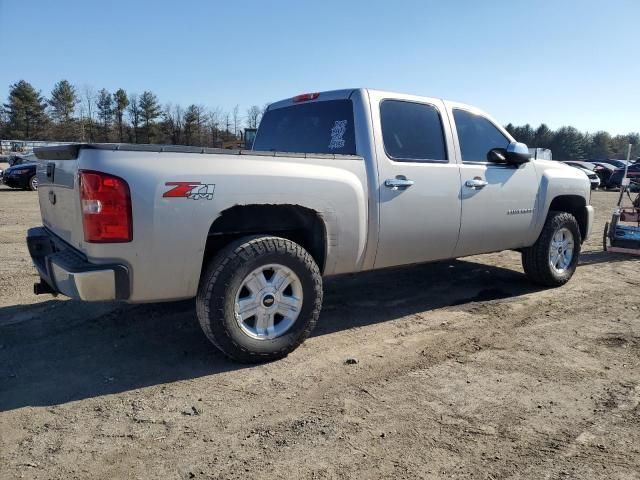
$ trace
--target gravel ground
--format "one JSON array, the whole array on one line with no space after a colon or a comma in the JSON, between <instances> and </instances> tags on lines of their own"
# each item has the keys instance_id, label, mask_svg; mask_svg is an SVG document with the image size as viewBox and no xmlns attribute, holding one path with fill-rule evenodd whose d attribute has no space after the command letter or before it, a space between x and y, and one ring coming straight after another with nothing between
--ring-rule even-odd
<instances>
[{"instance_id":1,"label":"gravel ground","mask_svg":"<svg viewBox=\"0 0 640 480\"><path fill-rule=\"evenodd\" d=\"M594 234L585 245L579 269L570 284L555 290L539 290L524 279L517 252L505 252L409 268L348 276L327 281L323 313L314 336L285 360L258 366L240 366L220 357L199 330L192 302L147 305L85 304L31 293L36 278L24 242L25 230L40 223L36 194L0 189L0 478L73 479L106 478L342 478L619 479L640 478L640 259L601 252L601 233L616 199L616 193L595 192L592 201L597 210Z\"/></svg>"}]
</instances>

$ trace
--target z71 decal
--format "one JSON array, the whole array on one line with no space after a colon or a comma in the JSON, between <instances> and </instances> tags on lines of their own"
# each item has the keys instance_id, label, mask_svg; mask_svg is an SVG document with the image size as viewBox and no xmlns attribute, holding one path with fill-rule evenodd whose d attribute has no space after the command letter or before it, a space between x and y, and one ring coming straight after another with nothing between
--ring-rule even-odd
<instances>
[{"instance_id":1,"label":"z71 decal","mask_svg":"<svg viewBox=\"0 0 640 480\"><path fill-rule=\"evenodd\" d=\"M215 184L204 184L200 182L166 182L164 185L174 187L162 194L164 198L187 198L195 200L202 200L200 199L212 200L213 198L215 188Z\"/></svg>"}]
</instances>

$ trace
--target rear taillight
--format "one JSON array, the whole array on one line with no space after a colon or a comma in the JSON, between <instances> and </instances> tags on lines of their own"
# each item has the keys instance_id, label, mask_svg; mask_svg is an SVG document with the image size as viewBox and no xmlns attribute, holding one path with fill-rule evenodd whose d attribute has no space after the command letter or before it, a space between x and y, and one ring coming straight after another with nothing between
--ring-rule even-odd
<instances>
[{"instance_id":1,"label":"rear taillight","mask_svg":"<svg viewBox=\"0 0 640 480\"><path fill-rule=\"evenodd\" d=\"M293 100L295 103L313 100L317 99L320 95L321 94L317 92L315 93L309 93L298 95L293 98Z\"/></svg>"},{"instance_id":2,"label":"rear taillight","mask_svg":"<svg viewBox=\"0 0 640 480\"><path fill-rule=\"evenodd\" d=\"M121 178L101 172L91 171L79 171L80 196L81 202L85 241L94 243L127 242L132 241L132 220L130 190L128 184Z\"/></svg>"}]
</instances>

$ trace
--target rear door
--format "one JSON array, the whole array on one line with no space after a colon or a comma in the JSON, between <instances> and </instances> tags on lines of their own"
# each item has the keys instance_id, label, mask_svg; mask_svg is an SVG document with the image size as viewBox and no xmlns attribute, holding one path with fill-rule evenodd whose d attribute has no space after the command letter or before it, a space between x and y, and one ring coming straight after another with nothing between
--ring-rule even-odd
<instances>
[{"instance_id":1,"label":"rear door","mask_svg":"<svg viewBox=\"0 0 640 480\"><path fill-rule=\"evenodd\" d=\"M418 97L410 97L371 91L370 96L378 173L379 214L380 218L378 247L374 267L380 268L447 258L452 257L458 235L460 223L460 184L459 167L455 159L450 130L447 125L444 104L441 100Z\"/></svg>"},{"instance_id":2,"label":"rear door","mask_svg":"<svg viewBox=\"0 0 640 480\"><path fill-rule=\"evenodd\" d=\"M481 112L466 106L454 106L448 109L454 132L460 158L461 186L460 193L462 208L460 234L455 252L456 257L515 248L526 246L534 225L538 180L534 162L529 162L518 166L494 163L487 161L487 153L493 148L501 147L505 149L512 140L506 132L500 128L487 116Z\"/></svg>"}]
</instances>

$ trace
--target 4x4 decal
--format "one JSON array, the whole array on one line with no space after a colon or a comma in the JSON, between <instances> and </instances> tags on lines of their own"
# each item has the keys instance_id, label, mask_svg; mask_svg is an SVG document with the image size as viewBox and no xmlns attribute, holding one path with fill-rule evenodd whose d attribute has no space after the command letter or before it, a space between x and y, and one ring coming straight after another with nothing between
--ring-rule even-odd
<instances>
[{"instance_id":1,"label":"4x4 decal","mask_svg":"<svg viewBox=\"0 0 640 480\"><path fill-rule=\"evenodd\" d=\"M213 198L215 188L215 184L204 184L200 182L166 182L165 185L174 187L162 194L164 198L187 198L195 200L202 200L200 199L212 200Z\"/></svg>"}]
</instances>

